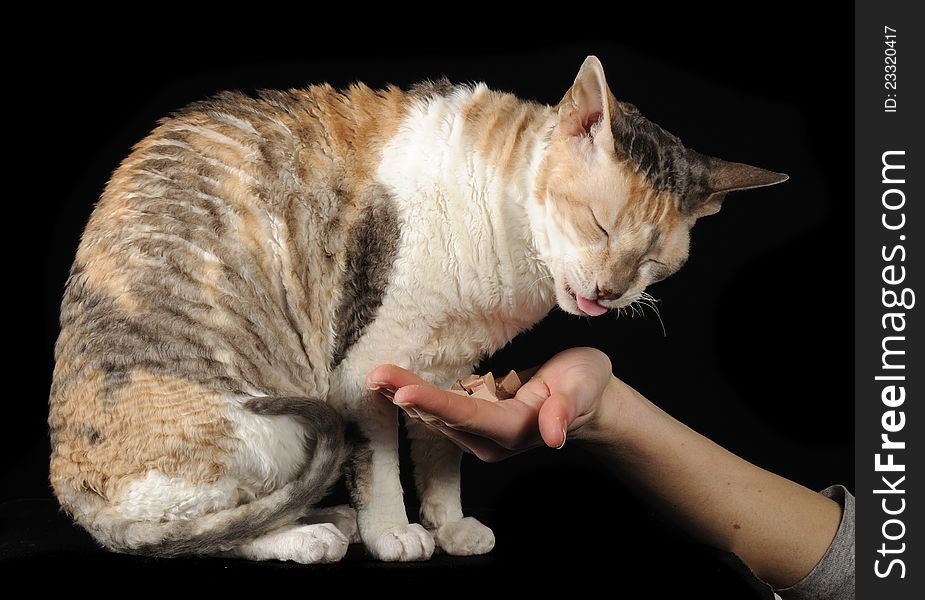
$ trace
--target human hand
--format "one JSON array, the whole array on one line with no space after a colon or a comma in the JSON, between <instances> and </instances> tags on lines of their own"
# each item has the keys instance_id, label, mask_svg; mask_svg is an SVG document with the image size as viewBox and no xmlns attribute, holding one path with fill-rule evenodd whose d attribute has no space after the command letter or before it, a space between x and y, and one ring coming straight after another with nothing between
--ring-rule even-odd
<instances>
[{"instance_id":1,"label":"human hand","mask_svg":"<svg viewBox=\"0 0 925 600\"><path fill-rule=\"evenodd\" d=\"M447 392L427 383L411 371L389 364L378 366L367 375L366 384L369 389L387 390L393 402L412 418L419 420L432 429L441 432L464 450L485 461L494 462L544 443L552 448L561 448L568 437L578 439L593 437L600 424L605 389L614 382L620 382L612 374L611 362L605 353L592 348L580 347L560 352L544 364L518 391L514 398L497 402Z\"/></svg>"}]
</instances>

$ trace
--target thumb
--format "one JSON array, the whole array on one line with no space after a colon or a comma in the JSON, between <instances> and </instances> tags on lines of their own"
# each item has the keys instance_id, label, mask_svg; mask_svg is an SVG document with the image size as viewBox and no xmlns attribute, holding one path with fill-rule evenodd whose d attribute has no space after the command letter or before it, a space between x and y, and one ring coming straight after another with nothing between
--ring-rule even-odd
<instances>
[{"instance_id":1,"label":"thumb","mask_svg":"<svg viewBox=\"0 0 925 600\"><path fill-rule=\"evenodd\" d=\"M365 384L368 389L376 389L386 387L390 387L394 390L410 385L425 384L426 382L416 374L410 371L393 364L384 364L378 366L368 373L365 379Z\"/></svg>"},{"instance_id":2,"label":"thumb","mask_svg":"<svg viewBox=\"0 0 925 600\"><path fill-rule=\"evenodd\" d=\"M569 427L576 416L576 411L572 401L562 393L553 393L543 404L538 415L538 425L542 439L547 446L558 449L562 448L565 444Z\"/></svg>"}]
</instances>

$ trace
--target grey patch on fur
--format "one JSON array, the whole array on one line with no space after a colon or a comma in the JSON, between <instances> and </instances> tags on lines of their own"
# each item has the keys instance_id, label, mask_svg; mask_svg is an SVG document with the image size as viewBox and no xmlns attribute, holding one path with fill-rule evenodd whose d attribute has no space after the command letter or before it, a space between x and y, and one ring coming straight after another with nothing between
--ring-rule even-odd
<instances>
[{"instance_id":1,"label":"grey patch on fur","mask_svg":"<svg viewBox=\"0 0 925 600\"><path fill-rule=\"evenodd\" d=\"M657 229L653 228L650 242L648 247L645 252L645 254L657 247L660 241L661 237L661 231Z\"/></svg>"},{"instance_id":2,"label":"grey patch on fur","mask_svg":"<svg viewBox=\"0 0 925 600\"><path fill-rule=\"evenodd\" d=\"M61 326L79 333L68 340L67 354L73 361L65 377L55 378L51 395L58 396L64 386L76 385L90 368L103 374L106 387L104 400L111 398L112 393L130 382L132 370L138 369L160 376L179 377L193 381L218 391L240 393L240 386L229 374L222 363L212 358L212 351L204 338L207 328L187 313L190 307L162 293L149 300L143 312L128 315L104 292L89 285L83 275L83 267L75 262L65 293L61 314ZM57 353L63 353L64 348L59 348Z\"/></svg>"},{"instance_id":3,"label":"grey patch on fur","mask_svg":"<svg viewBox=\"0 0 925 600\"><path fill-rule=\"evenodd\" d=\"M362 335L366 327L375 317L384 296L398 247L399 231L398 213L393 199L382 186L377 186L366 212L350 226L346 242L346 272L344 276L340 301L335 313L336 323L335 327L336 337L330 368L335 369L346 356L348 351Z\"/></svg>"},{"instance_id":4,"label":"grey patch on fur","mask_svg":"<svg viewBox=\"0 0 925 600\"><path fill-rule=\"evenodd\" d=\"M365 494L370 490L370 484L373 453L368 440L362 433L356 424L352 423L347 425L346 433L351 449L351 453L345 465L345 479L351 502L352 507L359 511L367 505Z\"/></svg>"},{"instance_id":5,"label":"grey patch on fur","mask_svg":"<svg viewBox=\"0 0 925 600\"><path fill-rule=\"evenodd\" d=\"M433 97L445 97L452 93L457 87L444 76L435 80L427 80L414 84L407 92L412 96L418 98L425 99Z\"/></svg>"},{"instance_id":6,"label":"grey patch on fur","mask_svg":"<svg viewBox=\"0 0 925 600\"><path fill-rule=\"evenodd\" d=\"M708 188L709 171L707 157L685 147L679 138L644 117L633 104L625 102L618 102L618 112L613 121L612 129L618 152L628 156L656 191L670 193L684 200L695 201L701 199Z\"/></svg>"},{"instance_id":7,"label":"grey patch on fur","mask_svg":"<svg viewBox=\"0 0 925 600\"><path fill-rule=\"evenodd\" d=\"M81 426L78 430L79 436L85 439L89 445L97 445L104 439L97 428L90 426Z\"/></svg>"},{"instance_id":8,"label":"grey patch on fur","mask_svg":"<svg viewBox=\"0 0 925 600\"><path fill-rule=\"evenodd\" d=\"M174 521L161 524L129 523L123 527L143 526L153 527L155 535L159 534L159 541L130 548L129 551L158 556L197 555L213 554L228 550L299 518L307 508L322 499L339 475L343 464L350 451L345 435L345 426L338 413L324 402L307 398L291 397L263 397L250 399L244 407L258 415L273 416L285 415L297 418L305 427L308 458L296 480L269 496L224 512L229 515L226 519L202 530L205 522L221 518L222 513L188 521Z\"/></svg>"}]
</instances>

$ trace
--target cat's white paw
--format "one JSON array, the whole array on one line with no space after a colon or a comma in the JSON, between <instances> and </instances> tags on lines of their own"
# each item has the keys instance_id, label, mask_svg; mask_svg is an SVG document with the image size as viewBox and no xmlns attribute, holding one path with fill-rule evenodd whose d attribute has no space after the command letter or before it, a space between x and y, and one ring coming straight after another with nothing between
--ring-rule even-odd
<instances>
[{"instance_id":1,"label":"cat's white paw","mask_svg":"<svg viewBox=\"0 0 925 600\"><path fill-rule=\"evenodd\" d=\"M292 528L270 533L245 544L235 551L235 555L254 560L271 560L292 561L303 564L331 563L341 560L346 553L349 543L347 538L337 527L330 523L315 524L298 526Z\"/></svg>"},{"instance_id":2,"label":"cat's white paw","mask_svg":"<svg viewBox=\"0 0 925 600\"><path fill-rule=\"evenodd\" d=\"M428 560L433 554L435 547L434 539L431 533L419 524L411 524L393 527L386 530L368 544L367 548L374 557L380 560L390 562L404 562Z\"/></svg>"},{"instance_id":3,"label":"cat's white paw","mask_svg":"<svg viewBox=\"0 0 925 600\"><path fill-rule=\"evenodd\" d=\"M291 557L286 559L304 564L329 563L340 561L346 553L349 545L349 539L332 523L322 523L297 527L289 533L293 536Z\"/></svg>"},{"instance_id":4,"label":"cat's white paw","mask_svg":"<svg viewBox=\"0 0 925 600\"><path fill-rule=\"evenodd\" d=\"M309 509L299 521L301 523L311 524L320 523L330 523L336 526L344 535L350 543L357 543L361 541L357 523L357 511L348 505L340 505L331 507Z\"/></svg>"},{"instance_id":5,"label":"cat's white paw","mask_svg":"<svg viewBox=\"0 0 925 600\"><path fill-rule=\"evenodd\" d=\"M465 556L486 554L492 550L495 544L495 538L491 529L481 523L476 519L469 516L460 520L447 523L438 528L435 533L436 542L443 551L450 555Z\"/></svg>"}]
</instances>

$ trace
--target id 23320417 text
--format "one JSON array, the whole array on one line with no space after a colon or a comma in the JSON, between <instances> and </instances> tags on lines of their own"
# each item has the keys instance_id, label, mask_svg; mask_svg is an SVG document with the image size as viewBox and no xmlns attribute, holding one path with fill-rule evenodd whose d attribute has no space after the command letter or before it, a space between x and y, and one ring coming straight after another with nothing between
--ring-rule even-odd
<instances>
[{"instance_id":1,"label":"id 23320417 text","mask_svg":"<svg viewBox=\"0 0 925 600\"><path fill-rule=\"evenodd\" d=\"M886 95L884 102L884 112L889 113L895 113L898 109L897 82L897 30L888 26L884 26L884 88Z\"/></svg>"}]
</instances>

